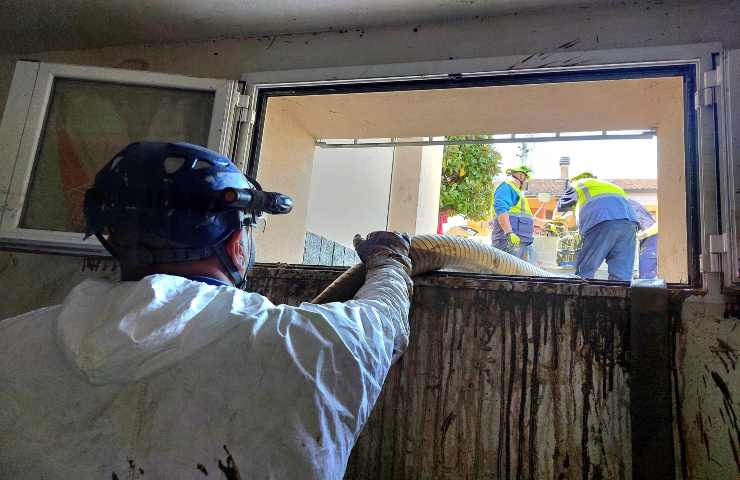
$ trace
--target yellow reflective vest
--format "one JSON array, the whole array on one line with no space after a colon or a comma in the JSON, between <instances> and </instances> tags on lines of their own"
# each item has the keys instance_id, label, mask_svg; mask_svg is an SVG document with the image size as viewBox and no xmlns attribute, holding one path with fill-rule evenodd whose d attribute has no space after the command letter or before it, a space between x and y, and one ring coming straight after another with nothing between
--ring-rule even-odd
<instances>
[{"instance_id":1,"label":"yellow reflective vest","mask_svg":"<svg viewBox=\"0 0 740 480\"><path fill-rule=\"evenodd\" d=\"M529 203L524 194L519 188L516 183L510 180L502 182L510 186L518 196L519 200L516 204L514 204L508 212L510 224L513 232L519 236L524 244L529 244L533 242L534 226L533 215L530 208ZM493 225L493 233L494 239L498 238L503 240L506 236L498 223L494 218Z\"/></svg>"},{"instance_id":2,"label":"yellow reflective vest","mask_svg":"<svg viewBox=\"0 0 740 480\"><path fill-rule=\"evenodd\" d=\"M627 196L623 189L613 183L591 178L577 181L571 185L577 193L576 216L580 232L584 233L597 224L609 220L628 220L636 222L636 216L628 201Z\"/></svg>"},{"instance_id":3,"label":"yellow reflective vest","mask_svg":"<svg viewBox=\"0 0 740 480\"><path fill-rule=\"evenodd\" d=\"M533 216L528 201L523 193L513 181L507 180L504 183L508 184L515 192L519 197L519 202L512 207L508 212L510 216L515 216L519 217L532 218Z\"/></svg>"}]
</instances>

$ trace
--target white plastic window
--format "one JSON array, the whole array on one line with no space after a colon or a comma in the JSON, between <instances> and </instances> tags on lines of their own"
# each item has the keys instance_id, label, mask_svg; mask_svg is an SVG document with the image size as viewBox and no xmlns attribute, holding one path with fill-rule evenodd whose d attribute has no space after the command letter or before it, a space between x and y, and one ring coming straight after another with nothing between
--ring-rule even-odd
<instances>
[{"instance_id":1,"label":"white plastic window","mask_svg":"<svg viewBox=\"0 0 740 480\"><path fill-rule=\"evenodd\" d=\"M26 62L18 62L0 129L0 157L3 163L0 169L0 246L28 250L79 253L102 253L101 247L93 237L83 242L84 221L81 208L84 194L100 167L130 142L139 140L184 141L205 146L226 153L231 144L230 133L235 81L203 79L125 70Z\"/></svg>"}]
</instances>

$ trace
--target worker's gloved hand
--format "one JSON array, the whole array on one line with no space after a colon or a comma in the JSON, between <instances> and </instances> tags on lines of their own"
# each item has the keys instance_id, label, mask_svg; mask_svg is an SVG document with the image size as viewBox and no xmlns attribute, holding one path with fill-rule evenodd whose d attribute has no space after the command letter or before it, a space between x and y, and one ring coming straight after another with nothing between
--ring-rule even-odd
<instances>
[{"instance_id":1,"label":"worker's gloved hand","mask_svg":"<svg viewBox=\"0 0 740 480\"><path fill-rule=\"evenodd\" d=\"M407 234L384 231L377 231L369 233L365 240L359 234L354 237L353 244L360 258L368 269L380 265L387 264L386 260L390 260L398 262L403 266L407 274L411 274L411 261L409 257L410 239Z\"/></svg>"},{"instance_id":2,"label":"worker's gloved hand","mask_svg":"<svg viewBox=\"0 0 740 480\"><path fill-rule=\"evenodd\" d=\"M507 235L507 239L509 243L512 247L517 247L520 245L521 241L520 237L516 234L513 232L509 232Z\"/></svg>"},{"instance_id":3,"label":"worker's gloved hand","mask_svg":"<svg viewBox=\"0 0 740 480\"><path fill-rule=\"evenodd\" d=\"M384 304L389 316L395 319L396 333L392 358L392 363L396 361L406 349L409 341L410 329L408 317L413 287L413 283L411 279L412 263L409 256L410 242L409 235L383 231L369 233L366 240L356 234L353 242L356 250L366 268L366 274L365 283L356 294L354 298L379 301Z\"/></svg>"},{"instance_id":4,"label":"worker's gloved hand","mask_svg":"<svg viewBox=\"0 0 740 480\"><path fill-rule=\"evenodd\" d=\"M639 230L637 233L637 240L640 241L644 240L648 236L645 230Z\"/></svg>"}]
</instances>

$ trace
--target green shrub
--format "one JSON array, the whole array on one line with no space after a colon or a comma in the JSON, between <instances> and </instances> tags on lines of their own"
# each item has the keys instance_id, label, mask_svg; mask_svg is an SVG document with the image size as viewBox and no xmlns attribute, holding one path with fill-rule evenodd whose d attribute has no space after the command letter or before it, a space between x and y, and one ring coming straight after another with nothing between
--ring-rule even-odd
<instances>
[{"instance_id":1,"label":"green shrub","mask_svg":"<svg viewBox=\"0 0 740 480\"><path fill-rule=\"evenodd\" d=\"M460 145L448 145L444 147L441 189L440 194L440 210L450 210L449 215L462 215L471 220L479 221L489 217L494 193L493 177L500 172L501 155L491 144L462 144ZM446 140L459 140L488 138L483 136L449 136Z\"/></svg>"}]
</instances>

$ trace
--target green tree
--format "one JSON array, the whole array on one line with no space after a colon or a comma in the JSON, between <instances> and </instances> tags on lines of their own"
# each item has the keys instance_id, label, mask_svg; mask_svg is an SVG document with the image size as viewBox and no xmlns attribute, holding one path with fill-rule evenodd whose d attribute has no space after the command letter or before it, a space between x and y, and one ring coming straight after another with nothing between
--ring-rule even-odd
<instances>
[{"instance_id":1,"label":"green tree","mask_svg":"<svg viewBox=\"0 0 740 480\"><path fill-rule=\"evenodd\" d=\"M494 191L492 179L500 170L501 155L491 144L462 144L460 145L448 145L444 147L442 177L440 199L440 210L449 210L451 215L462 215L471 220L483 220L490 214ZM447 140L483 139L488 137L482 136L449 136Z\"/></svg>"}]
</instances>

